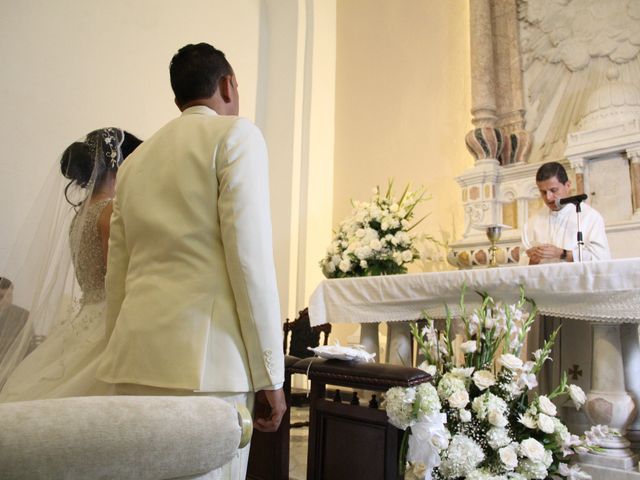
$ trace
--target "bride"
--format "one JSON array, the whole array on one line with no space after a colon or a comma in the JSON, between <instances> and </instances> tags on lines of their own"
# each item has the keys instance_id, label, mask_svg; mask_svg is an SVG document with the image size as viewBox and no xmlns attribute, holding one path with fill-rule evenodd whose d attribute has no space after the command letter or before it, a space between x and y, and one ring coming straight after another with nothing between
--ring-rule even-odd
<instances>
[{"instance_id":1,"label":"bride","mask_svg":"<svg viewBox=\"0 0 640 480\"><path fill-rule=\"evenodd\" d=\"M111 200L114 196L116 173L120 164L142 142L128 132L115 128L105 128L90 132L83 140L72 144L64 151L60 160L60 172L69 182L62 193L58 188L57 195L64 198L73 208L63 208L57 201L44 200L47 211L37 224L32 244L23 256L23 262L15 271L14 292L23 292L23 304L30 306L30 314L24 326L0 359L0 402L87 395L104 395L112 393L112 386L94 379L96 367L107 340L105 336L105 296L104 281L109 233L109 224L112 208ZM42 338L46 334L46 339L30 353L35 338Z\"/></svg>"}]
</instances>

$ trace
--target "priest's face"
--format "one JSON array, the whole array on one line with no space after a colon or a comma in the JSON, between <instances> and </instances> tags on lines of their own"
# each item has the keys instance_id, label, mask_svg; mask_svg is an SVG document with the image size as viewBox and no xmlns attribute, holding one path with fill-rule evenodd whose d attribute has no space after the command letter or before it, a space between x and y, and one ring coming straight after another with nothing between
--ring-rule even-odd
<instances>
[{"instance_id":1,"label":"priest's face","mask_svg":"<svg viewBox=\"0 0 640 480\"><path fill-rule=\"evenodd\" d=\"M555 176L543 181L537 182L537 184L541 197L548 208L554 211L558 210L555 201L569 196L570 192L571 182L569 181L563 184Z\"/></svg>"}]
</instances>

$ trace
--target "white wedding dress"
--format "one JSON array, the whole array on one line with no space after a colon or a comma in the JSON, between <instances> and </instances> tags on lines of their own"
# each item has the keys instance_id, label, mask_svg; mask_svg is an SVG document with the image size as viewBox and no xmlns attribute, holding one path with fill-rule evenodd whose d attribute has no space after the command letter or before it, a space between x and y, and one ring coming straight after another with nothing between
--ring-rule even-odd
<instances>
[{"instance_id":1,"label":"white wedding dress","mask_svg":"<svg viewBox=\"0 0 640 480\"><path fill-rule=\"evenodd\" d=\"M111 199L104 199L88 206L82 215L82 221L78 221L79 215L74 218L69 233L70 246L75 273L82 295L77 305L62 308L56 325L44 342L25 358L12 373L0 392L0 402L4 402L91 395L108 395L114 393L113 385L95 380L96 369L107 342L105 335L105 297L104 278L106 270L100 235L98 229L98 218Z\"/></svg>"}]
</instances>

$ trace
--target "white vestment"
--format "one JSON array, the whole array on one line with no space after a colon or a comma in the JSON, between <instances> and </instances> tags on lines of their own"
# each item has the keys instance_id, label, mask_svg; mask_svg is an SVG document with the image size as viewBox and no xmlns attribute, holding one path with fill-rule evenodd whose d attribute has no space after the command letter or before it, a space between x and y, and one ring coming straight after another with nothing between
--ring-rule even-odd
<instances>
[{"instance_id":1,"label":"white vestment","mask_svg":"<svg viewBox=\"0 0 640 480\"><path fill-rule=\"evenodd\" d=\"M520 264L529 264L529 259L526 253L527 249L543 244L550 244L572 252L574 261L579 261L577 235L578 228L576 210L573 205L567 205L559 211L553 211L545 207L530 218L523 228L522 239L522 248L520 258ZM601 215L587 204L581 203L580 225L583 236L584 245L582 251L582 261L607 260L611 258L609 246L606 235L604 221Z\"/></svg>"}]
</instances>

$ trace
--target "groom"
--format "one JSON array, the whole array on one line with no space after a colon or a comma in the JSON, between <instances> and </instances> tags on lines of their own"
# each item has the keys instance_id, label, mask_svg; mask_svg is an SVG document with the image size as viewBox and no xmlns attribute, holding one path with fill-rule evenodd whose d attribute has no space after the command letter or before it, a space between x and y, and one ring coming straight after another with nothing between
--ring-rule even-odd
<instances>
[{"instance_id":1,"label":"groom","mask_svg":"<svg viewBox=\"0 0 640 480\"><path fill-rule=\"evenodd\" d=\"M269 403L270 416L254 420L257 430L276 431L286 409L283 392L284 370L279 303L274 267L269 202L267 152L263 137L256 126L239 116L238 86L234 72L223 53L205 42L181 48L170 63L171 84L181 116L168 123L138 148L119 169L112 217L106 281L107 297L107 333L111 337L98 370L98 379L117 385L119 393L170 395L211 394L237 402L239 398L251 407L255 391Z\"/></svg>"}]
</instances>

